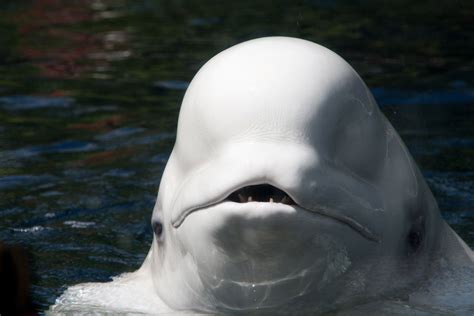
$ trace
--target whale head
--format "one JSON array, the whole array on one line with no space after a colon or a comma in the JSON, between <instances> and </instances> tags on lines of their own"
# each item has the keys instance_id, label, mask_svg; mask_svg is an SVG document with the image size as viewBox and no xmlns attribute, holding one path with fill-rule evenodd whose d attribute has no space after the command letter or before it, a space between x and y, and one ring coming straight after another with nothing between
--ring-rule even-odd
<instances>
[{"instance_id":1,"label":"whale head","mask_svg":"<svg viewBox=\"0 0 474 316\"><path fill-rule=\"evenodd\" d=\"M152 246L147 260L158 295L172 308L226 311L266 310L272 308L325 307L359 298L366 298L407 286L414 274L423 275L410 264L416 260L418 268L428 261L438 242L436 232L441 222L436 202L401 139L379 109L371 93L353 68L334 52L308 41L282 37L270 37L248 41L225 50L206 63L195 76L185 94L180 111L175 145L164 172L151 222L155 232Z\"/></svg>"}]
</instances>

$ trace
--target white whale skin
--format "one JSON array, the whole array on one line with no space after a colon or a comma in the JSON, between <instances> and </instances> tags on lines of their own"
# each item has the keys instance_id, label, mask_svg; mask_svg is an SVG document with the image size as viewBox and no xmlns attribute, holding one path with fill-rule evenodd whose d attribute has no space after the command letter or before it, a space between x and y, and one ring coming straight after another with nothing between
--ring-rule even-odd
<instances>
[{"instance_id":1,"label":"white whale skin","mask_svg":"<svg viewBox=\"0 0 474 316\"><path fill-rule=\"evenodd\" d=\"M58 301L57 307L71 302L64 298L75 297L73 302L101 306L135 305L133 310L156 313L187 310L207 312L296 311L323 312L384 298L412 300L416 304L436 304L436 297L415 292L443 267L471 267L474 259L472 252L441 218L437 204L414 161L399 136L379 109L371 93L353 68L332 51L308 41L283 37L269 37L249 41L232 47L215 56L199 70L187 90L181 106L175 145L164 172L152 218L153 225L162 225L162 235L156 234L147 258L139 271L120 281L121 303L117 305L100 293L102 288L98 284L73 286ZM263 201L237 202L230 200L231 194L245 187L269 185L287 194L296 204ZM148 304L136 304L124 298L128 290L142 288ZM92 295L79 293L92 288L98 289ZM113 289L118 280L101 286Z\"/></svg>"}]
</instances>

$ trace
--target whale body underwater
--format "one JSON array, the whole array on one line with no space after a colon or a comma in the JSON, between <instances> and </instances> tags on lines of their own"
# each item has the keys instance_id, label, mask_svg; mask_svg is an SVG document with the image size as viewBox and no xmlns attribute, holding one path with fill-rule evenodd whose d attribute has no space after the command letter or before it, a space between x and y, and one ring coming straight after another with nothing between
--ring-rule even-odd
<instances>
[{"instance_id":1,"label":"whale body underwater","mask_svg":"<svg viewBox=\"0 0 474 316\"><path fill-rule=\"evenodd\" d=\"M441 217L437 204L423 177L400 137L379 109L371 93L354 69L334 52L309 41L284 37L267 37L248 41L229 48L209 60L197 73L186 91L179 114L176 142L162 177L151 221L154 232L152 246L141 268L136 272L124 274L107 283L87 283L69 287L51 308L51 312L76 311L86 307L96 311L119 311L155 314L186 311L210 313L285 313L306 312L317 313L334 312L363 315L368 312L409 314L421 309L435 314L448 310L461 313L474 312L474 254Z\"/></svg>"}]
</instances>

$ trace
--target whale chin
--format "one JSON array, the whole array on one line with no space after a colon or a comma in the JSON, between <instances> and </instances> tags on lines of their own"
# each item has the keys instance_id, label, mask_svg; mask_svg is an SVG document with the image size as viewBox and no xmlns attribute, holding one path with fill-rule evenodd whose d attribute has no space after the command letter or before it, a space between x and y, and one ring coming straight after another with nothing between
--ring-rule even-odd
<instances>
[{"instance_id":1,"label":"whale chin","mask_svg":"<svg viewBox=\"0 0 474 316\"><path fill-rule=\"evenodd\" d=\"M252 202L244 204L226 201L190 214L177 231L186 233L180 238L191 253L200 281L208 294L212 296L217 309L222 311L273 308L297 300L312 297L322 289L326 288L350 268L351 262L344 238L360 239L359 242L369 242L351 229L329 218L310 213L297 206L278 203Z\"/></svg>"}]
</instances>

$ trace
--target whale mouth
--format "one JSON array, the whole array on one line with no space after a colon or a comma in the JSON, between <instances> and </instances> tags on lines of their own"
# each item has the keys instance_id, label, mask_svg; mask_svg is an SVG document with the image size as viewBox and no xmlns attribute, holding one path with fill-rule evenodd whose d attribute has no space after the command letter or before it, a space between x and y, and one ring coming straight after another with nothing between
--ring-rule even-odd
<instances>
[{"instance_id":1,"label":"whale mouth","mask_svg":"<svg viewBox=\"0 0 474 316\"><path fill-rule=\"evenodd\" d=\"M173 227L178 228L191 213L195 212L207 207L227 202L244 204L249 203L261 203L270 207L274 206L277 207L282 204L293 208L298 209L330 218L349 227L362 236L370 241L376 242L380 242L380 237L373 233L370 229L351 217L348 216L329 208L323 207L313 208L309 209L300 205L288 194L282 190L270 184L257 184L242 187L232 192L223 199L210 203L189 209L181 214L177 219L172 222Z\"/></svg>"},{"instance_id":2,"label":"whale mouth","mask_svg":"<svg viewBox=\"0 0 474 316\"><path fill-rule=\"evenodd\" d=\"M289 205L297 205L293 199L289 195L283 191L271 185L267 184L263 184L259 185L252 185L243 187L231 193L225 200L234 202L239 203L258 202L279 203Z\"/></svg>"}]
</instances>

